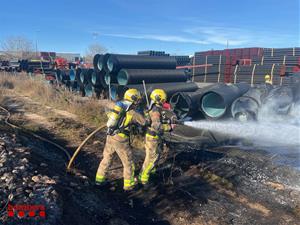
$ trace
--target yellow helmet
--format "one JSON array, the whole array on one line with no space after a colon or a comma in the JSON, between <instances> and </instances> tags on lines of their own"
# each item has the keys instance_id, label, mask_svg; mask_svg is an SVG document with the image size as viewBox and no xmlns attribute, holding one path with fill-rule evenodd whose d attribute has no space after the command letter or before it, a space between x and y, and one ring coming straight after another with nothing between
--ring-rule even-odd
<instances>
[{"instance_id":1,"label":"yellow helmet","mask_svg":"<svg viewBox=\"0 0 300 225\"><path fill-rule=\"evenodd\" d=\"M128 89L124 94L124 100L130 101L131 102L136 103L141 100L141 96L140 92L136 89Z\"/></svg>"},{"instance_id":2,"label":"yellow helmet","mask_svg":"<svg viewBox=\"0 0 300 225\"><path fill-rule=\"evenodd\" d=\"M157 89L153 90L150 96L150 99L155 103L164 103L167 99L167 95L164 90L160 89Z\"/></svg>"},{"instance_id":3,"label":"yellow helmet","mask_svg":"<svg viewBox=\"0 0 300 225\"><path fill-rule=\"evenodd\" d=\"M268 74L265 75L265 80L270 80L271 78L272 77Z\"/></svg>"}]
</instances>

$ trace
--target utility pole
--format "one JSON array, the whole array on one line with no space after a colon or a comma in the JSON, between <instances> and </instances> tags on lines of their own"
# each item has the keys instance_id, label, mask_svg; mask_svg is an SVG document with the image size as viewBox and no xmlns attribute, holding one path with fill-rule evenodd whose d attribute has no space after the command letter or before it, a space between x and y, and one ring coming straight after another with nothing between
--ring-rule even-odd
<instances>
[{"instance_id":1,"label":"utility pole","mask_svg":"<svg viewBox=\"0 0 300 225\"><path fill-rule=\"evenodd\" d=\"M38 37L38 34L39 30L36 30L36 34L35 43L36 57L38 57L38 39L37 41Z\"/></svg>"},{"instance_id":2,"label":"utility pole","mask_svg":"<svg viewBox=\"0 0 300 225\"><path fill-rule=\"evenodd\" d=\"M227 50L229 46L229 41L227 39Z\"/></svg>"}]
</instances>

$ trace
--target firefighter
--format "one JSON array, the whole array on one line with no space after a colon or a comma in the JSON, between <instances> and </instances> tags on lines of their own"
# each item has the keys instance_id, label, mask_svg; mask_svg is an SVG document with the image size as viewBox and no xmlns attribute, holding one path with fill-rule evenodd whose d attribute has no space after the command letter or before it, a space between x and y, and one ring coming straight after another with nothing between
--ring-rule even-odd
<instances>
[{"instance_id":1,"label":"firefighter","mask_svg":"<svg viewBox=\"0 0 300 225\"><path fill-rule=\"evenodd\" d=\"M135 167L132 156L132 151L129 140L130 134L131 129L134 124L138 124L145 127L145 120L143 116L136 111L136 109L139 104L141 100L141 95L139 91L135 89L130 89L125 92L123 100L116 103L112 111L108 114L107 129L107 135L106 144L103 153L103 158L99 165L96 176L96 184L101 185L106 183L106 175L109 167L111 163L114 152L116 152L122 162L123 166L123 171L124 185L123 187L125 191L132 190L136 184L136 180L134 174Z\"/></svg>"},{"instance_id":2,"label":"firefighter","mask_svg":"<svg viewBox=\"0 0 300 225\"><path fill-rule=\"evenodd\" d=\"M272 86L272 83L271 76L267 74L266 76L265 74L265 83L267 84L271 84Z\"/></svg>"},{"instance_id":3,"label":"firefighter","mask_svg":"<svg viewBox=\"0 0 300 225\"><path fill-rule=\"evenodd\" d=\"M159 153L161 149L162 145L162 136L163 132L167 132L172 130L171 123L163 123L164 118L163 107L164 103L166 102L167 96L164 90L160 89L154 89L150 95L151 102L149 108L148 112L146 113L147 121L147 129L145 137L145 148L146 154L144 162L141 171L139 175L139 182L144 185L148 183L150 175L155 172L155 165L159 157Z\"/></svg>"}]
</instances>

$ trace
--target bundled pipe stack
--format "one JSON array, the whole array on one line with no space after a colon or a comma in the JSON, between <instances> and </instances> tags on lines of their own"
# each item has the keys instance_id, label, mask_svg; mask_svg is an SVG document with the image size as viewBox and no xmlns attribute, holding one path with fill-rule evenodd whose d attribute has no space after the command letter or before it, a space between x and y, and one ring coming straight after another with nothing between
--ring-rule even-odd
<instances>
[{"instance_id":1,"label":"bundled pipe stack","mask_svg":"<svg viewBox=\"0 0 300 225\"><path fill-rule=\"evenodd\" d=\"M265 75L268 74L271 76L274 84L279 85L281 78L280 80L281 67L280 65L272 64L267 64L265 65L258 65L242 66L238 66L236 72L235 70L236 74L234 76L234 82L246 82L250 84L260 84L265 82Z\"/></svg>"},{"instance_id":2,"label":"bundled pipe stack","mask_svg":"<svg viewBox=\"0 0 300 225\"><path fill-rule=\"evenodd\" d=\"M258 65L255 69L257 76L256 83L263 81L263 77L266 73L272 75L272 79L274 84L279 85L289 85L291 81L288 75L292 73L295 67L299 66L300 62L300 48L265 48L262 56L254 58L252 62ZM272 68L265 72L265 67L270 67Z\"/></svg>"},{"instance_id":3,"label":"bundled pipe stack","mask_svg":"<svg viewBox=\"0 0 300 225\"><path fill-rule=\"evenodd\" d=\"M264 48L264 56L272 56L270 57L286 55L287 56L300 56L300 49L299 47L295 47L293 48Z\"/></svg>"},{"instance_id":4,"label":"bundled pipe stack","mask_svg":"<svg viewBox=\"0 0 300 225\"><path fill-rule=\"evenodd\" d=\"M200 82L209 82L213 83L218 82L237 82L244 81L253 84L258 84L264 81L264 77L266 74L270 74L275 85L288 85L291 80L283 75L288 75L296 70L300 68L300 48L264 48L244 48L242 49L213 50L202 52L196 52L193 64L197 65L204 64L212 64L212 66L194 69L194 80ZM211 59L211 57L219 57L219 63Z\"/></svg>"},{"instance_id":5,"label":"bundled pipe stack","mask_svg":"<svg viewBox=\"0 0 300 225\"><path fill-rule=\"evenodd\" d=\"M19 72L21 71L20 62L21 61L15 60L11 60L9 61L0 61L0 71L13 72Z\"/></svg>"},{"instance_id":6,"label":"bundled pipe stack","mask_svg":"<svg viewBox=\"0 0 300 225\"><path fill-rule=\"evenodd\" d=\"M20 62L21 70L26 72L29 73L36 73L46 71L44 72L52 70L51 66L51 62L50 61L42 60L23 60Z\"/></svg>"},{"instance_id":7,"label":"bundled pipe stack","mask_svg":"<svg viewBox=\"0 0 300 225\"><path fill-rule=\"evenodd\" d=\"M138 55L155 56L170 56L170 54L166 53L164 52L166 51L160 51L148 50L146 51L140 51L139 50Z\"/></svg>"},{"instance_id":8,"label":"bundled pipe stack","mask_svg":"<svg viewBox=\"0 0 300 225\"><path fill-rule=\"evenodd\" d=\"M126 90L130 88L137 88L144 94L143 81L145 82L147 91L148 92L156 88L164 88L169 97L177 91L193 91L199 88L195 83L189 81L189 75L183 70L176 69L176 61L174 57L166 56L131 55L113 54L107 54L94 57L94 64L97 78L101 84L104 82L103 87L107 95L110 94L112 99L115 100L123 95Z\"/></svg>"},{"instance_id":9,"label":"bundled pipe stack","mask_svg":"<svg viewBox=\"0 0 300 225\"><path fill-rule=\"evenodd\" d=\"M193 73L194 81L199 82L216 83L225 81L224 80L224 76L226 60L226 56L218 55L209 55L205 56L200 53L195 53L195 57L194 61L196 65L208 64L212 64L212 66L207 66L193 69Z\"/></svg>"},{"instance_id":10,"label":"bundled pipe stack","mask_svg":"<svg viewBox=\"0 0 300 225\"><path fill-rule=\"evenodd\" d=\"M209 82L213 83L218 82L224 82L228 83L233 81L233 74L235 70L235 66L241 63L244 64L250 64L251 60L248 60L255 56L259 56L263 54L263 48L240 48L238 49L214 50L202 52L195 52L195 58L193 64L197 65L206 64L212 64L212 66L208 66L200 68L196 68L194 71L195 80L199 82Z\"/></svg>"},{"instance_id":11,"label":"bundled pipe stack","mask_svg":"<svg viewBox=\"0 0 300 225\"><path fill-rule=\"evenodd\" d=\"M178 66L185 66L190 64L190 57L187 55L176 55L174 56L177 63L175 64ZM140 51L139 50L138 55L151 56L170 56L170 54L166 53L164 52L166 51L160 51L148 50L146 51Z\"/></svg>"},{"instance_id":12,"label":"bundled pipe stack","mask_svg":"<svg viewBox=\"0 0 300 225\"><path fill-rule=\"evenodd\" d=\"M64 86L70 90L71 91L77 92L81 94L83 96L92 96L90 95L86 95L84 85L81 81L80 79L80 75L84 70L85 74L88 70L89 69L76 68L70 67L72 68L56 69L55 72L55 79L58 85L63 86Z\"/></svg>"},{"instance_id":13,"label":"bundled pipe stack","mask_svg":"<svg viewBox=\"0 0 300 225\"><path fill-rule=\"evenodd\" d=\"M97 54L94 56L94 60L93 64L95 69L91 68L81 68L74 64L70 63L66 66L69 68L59 69L56 70L56 78L59 85L64 85L71 90L80 93L81 96L91 97L94 96L99 98L103 90L106 86L104 81L100 80L99 79L105 76L100 76L101 72L98 69L97 63L99 58L104 55Z\"/></svg>"},{"instance_id":14,"label":"bundled pipe stack","mask_svg":"<svg viewBox=\"0 0 300 225\"><path fill-rule=\"evenodd\" d=\"M185 66L190 65L190 61L191 61L190 57L187 55L177 55L179 56L174 56L176 61L176 65L179 66Z\"/></svg>"}]
</instances>

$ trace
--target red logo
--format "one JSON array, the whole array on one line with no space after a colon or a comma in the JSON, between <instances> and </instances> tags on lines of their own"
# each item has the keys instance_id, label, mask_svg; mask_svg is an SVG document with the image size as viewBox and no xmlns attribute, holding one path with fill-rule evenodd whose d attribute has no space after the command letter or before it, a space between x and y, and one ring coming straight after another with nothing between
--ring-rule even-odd
<instances>
[{"instance_id":1,"label":"red logo","mask_svg":"<svg viewBox=\"0 0 300 225\"><path fill-rule=\"evenodd\" d=\"M7 211L8 218L9 217L16 217L20 218L29 217L36 217L45 218L46 216L45 206L43 205L14 205L8 204Z\"/></svg>"}]
</instances>

